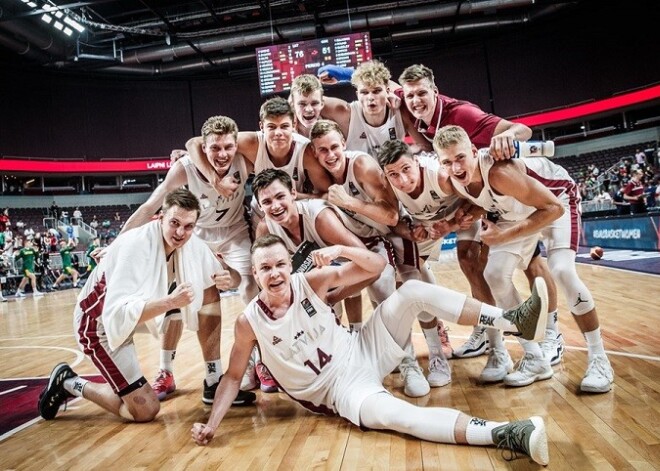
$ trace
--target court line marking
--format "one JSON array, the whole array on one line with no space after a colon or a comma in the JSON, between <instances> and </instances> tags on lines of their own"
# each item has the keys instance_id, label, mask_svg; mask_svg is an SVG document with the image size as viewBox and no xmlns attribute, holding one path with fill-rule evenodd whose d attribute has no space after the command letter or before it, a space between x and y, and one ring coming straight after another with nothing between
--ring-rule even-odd
<instances>
[{"instance_id":1,"label":"court line marking","mask_svg":"<svg viewBox=\"0 0 660 471\"><path fill-rule=\"evenodd\" d=\"M646 275L653 277L660 278L660 274L651 273L639 271L623 268L600 265L584 262L578 262L576 259L576 262L583 266L589 266L618 271L624 272L630 274Z\"/></svg>"},{"instance_id":2,"label":"court line marking","mask_svg":"<svg viewBox=\"0 0 660 471\"><path fill-rule=\"evenodd\" d=\"M84 357L83 353L78 350L66 347L50 346L8 346L6 347L0 347L0 350L7 349L49 349L60 350L69 352L73 353L76 357L75 361L69 365L73 368L80 364L83 361Z\"/></svg>"},{"instance_id":3,"label":"court line marking","mask_svg":"<svg viewBox=\"0 0 660 471\"><path fill-rule=\"evenodd\" d=\"M4 338L0 338L0 341L9 341L24 340L39 339L58 338L73 337L73 334L62 334L60 335L39 336L29 337L24 337Z\"/></svg>"},{"instance_id":4,"label":"court line marking","mask_svg":"<svg viewBox=\"0 0 660 471\"><path fill-rule=\"evenodd\" d=\"M0 442L6 439L36 423L40 421L45 420L41 417L37 417L11 430L0 436ZM68 404L72 404L80 400L81 398L77 397L72 399L66 404L68 409Z\"/></svg>"},{"instance_id":5,"label":"court line marking","mask_svg":"<svg viewBox=\"0 0 660 471\"><path fill-rule=\"evenodd\" d=\"M22 389L27 388L26 384L22 386L19 386L6 391L0 392L0 396L6 394Z\"/></svg>"}]
</instances>

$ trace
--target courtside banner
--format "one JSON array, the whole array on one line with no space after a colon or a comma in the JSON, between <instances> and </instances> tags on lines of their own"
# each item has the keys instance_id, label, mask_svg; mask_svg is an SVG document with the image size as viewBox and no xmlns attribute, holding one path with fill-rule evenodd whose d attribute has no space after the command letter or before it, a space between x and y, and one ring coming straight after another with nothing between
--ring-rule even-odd
<instances>
[{"instance_id":1,"label":"courtside banner","mask_svg":"<svg viewBox=\"0 0 660 471\"><path fill-rule=\"evenodd\" d=\"M632 217L600 219L583 221L581 245L587 247L600 246L606 248L610 248L646 250L660 250L659 230L660 226L660 215L641 215Z\"/></svg>"},{"instance_id":2,"label":"courtside banner","mask_svg":"<svg viewBox=\"0 0 660 471\"><path fill-rule=\"evenodd\" d=\"M443 238L442 243L440 249L441 251L445 251L452 250L456 248L457 240L456 234L457 233L453 232L447 235Z\"/></svg>"},{"instance_id":3,"label":"courtside banner","mask_svg":"<svg viewBox=\"0 0 660 471\"><path fill-rule=\"evenodd\" d=\"M29 160L13 159L0 159L0 172L40 174L62 173L71 174L87 174L110 173L120 174L124 173L157 172L165 172L170 169L171 164L170 160L143 160L109 161L92 162L72 161Z\"/></svg>"}]
</instances>

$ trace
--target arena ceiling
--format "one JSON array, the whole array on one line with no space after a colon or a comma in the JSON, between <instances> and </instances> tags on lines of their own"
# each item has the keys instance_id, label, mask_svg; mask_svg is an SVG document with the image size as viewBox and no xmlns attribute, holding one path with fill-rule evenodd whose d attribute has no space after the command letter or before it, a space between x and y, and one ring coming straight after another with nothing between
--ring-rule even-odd
<instances>
[{"instance_id":1,"label":"arena ceiling","mask_svg":"<svg viewBox=\"0 0 660 471\"><path fill-rule=\"evenodd\" d=\"M461 1L406 0L391 2L360 0L205 0L187 1L165 0L106 0L84 1L50 0L0 0L0 56L5 60L37 67L83 73L190 76L221 71L239 73L244 70L255 70L255 47L370 30L375 55L418 50L430 47L437 38L457 38L491 33L496 30L551 20L557 11L581 3L534 0L483 0Z\"/></svg>"}]
</instances>

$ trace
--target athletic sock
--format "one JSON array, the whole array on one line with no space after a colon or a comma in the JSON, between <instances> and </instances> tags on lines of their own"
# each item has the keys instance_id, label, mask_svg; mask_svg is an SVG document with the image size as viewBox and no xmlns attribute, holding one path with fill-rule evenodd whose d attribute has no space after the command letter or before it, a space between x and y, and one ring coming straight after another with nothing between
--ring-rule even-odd
<instances>
[{"instance_id":1,"label":"athletic sock","mask_svg":"<svg viewBox=\"0 0 660 471\"><path fill-rule=\"evenodd\" d=\"M220 378L222 374L222 369L221 358L216 360L206 362L206 381L207 385L212 385L219 382Z\"/></svg>"},{"instance_id":2,"label":"athletic sock","mask_svg":"<svg viewBox=\"0 0 660 471\"><path fill-rule=\"evenodd\" d=\"M503 317L504 310L500 308L488 305L489 304L481 303L480 313L478 319L478 325L486 327L491 327L501 331L512 332L519 332L516 326Z\"/></svg>"},{"instance_id":3,"label":"athletic sock","mask_svg":"<svg viewBox=\"0 0 660 471\"><path fill-rule=\"evenodd\" d=\"M526 354L531 354L535 358L544 358L543 351L542 351L539 343L534 341L530 341L520 338L519 337L519 342L520 342Z\"/></svg>"},{"instance_id":4,"label":"athletic sock","mask_svg":"<svg viewBox=\"0 0 660 471\"><path fill-rule=\"evenodd\" d=\"M487 328L485 331L488 338L489 344L490 349L505 349L505 347L501 331L493 328Z\"/></svg>"},{"instance_id":5,"label":"athletic sock","mask_svg":"<svg viewBox=\"0 0 660 471\"><path fill-rule=\"evenodd\" d=\"M176 350L160 350L160 369L168 371L173 373L173 363L176 354Z\"/></svg>"},{"instance_id":6,"label":"athletic sock","mask_svg":"<svg viewBox=\"0 0 660 471\"><path fill-rule=\"evenodd\" d=\"M492 436L492 431L497 427L505 424L508 422L501 422L489 421L473 417L469 422L466 428L466 440L469 445L490 445L494 444Z\"/></svg>"},{"instance_id":7,"label":"athletic sock","mask_svg":"<svg viewBox=\"0 0 660 471\"><path fill-rule=\"evenodd\" d=\"M590 360L594 355L599 354L605 355L605 352L600 329L599 327L594 330L583 334L585 338L587 344L588 352L588 356Z\"/></svg>"},{"instance_id":8,"label":"athletic sock","mask_svg":"<svg viewBox=\"0 0 660 471\"><path fill-rule=\"evenodd\" d=\"M65 390L71 394L77 397L83 397L84 386L85 387L89 381L79 376L71 378L65 380L63 385Z\"/></svg>"},{"instance_id":9,"label":"athletic sock","mask_svg":"<svg viewBox=\"0 0 660 471\"><path fill-rule=\"evenodd\" d=\"M551 330L556 333L559 333L558 326L558 310L554 310L554 311L548 313L547 320L546 328L547 330Z\"/></svg>"},{"instance_id":10,"label":"athletic sock","mask_svg":"<svg viewBox=\"0 0 660 471\"><path fill-rule=\"evenodd\" d=\"M437 330L437 326L432 328L422 328L423 334L426 340L429 350L429 357L440 357L444 358L444 354L442 352L442 346L440 338Z\"/></svg>"}]
</instances>

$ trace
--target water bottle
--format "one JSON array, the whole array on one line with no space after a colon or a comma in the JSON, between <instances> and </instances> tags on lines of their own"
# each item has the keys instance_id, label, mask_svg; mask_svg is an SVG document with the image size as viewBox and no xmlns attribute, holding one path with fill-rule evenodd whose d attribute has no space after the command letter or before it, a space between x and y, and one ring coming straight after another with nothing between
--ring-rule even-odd
<instances>
[{"instance_id":1,"label":"water bottle","mask_svg":"<svg viewBox=\"0 0 660 471\"><path fill-rule=\"evenodd\" d=\"M555 152L555 146L553 141L514 141L515 153L513 158L536 157L553 157Z\"/></svg>"}]
</instances>

